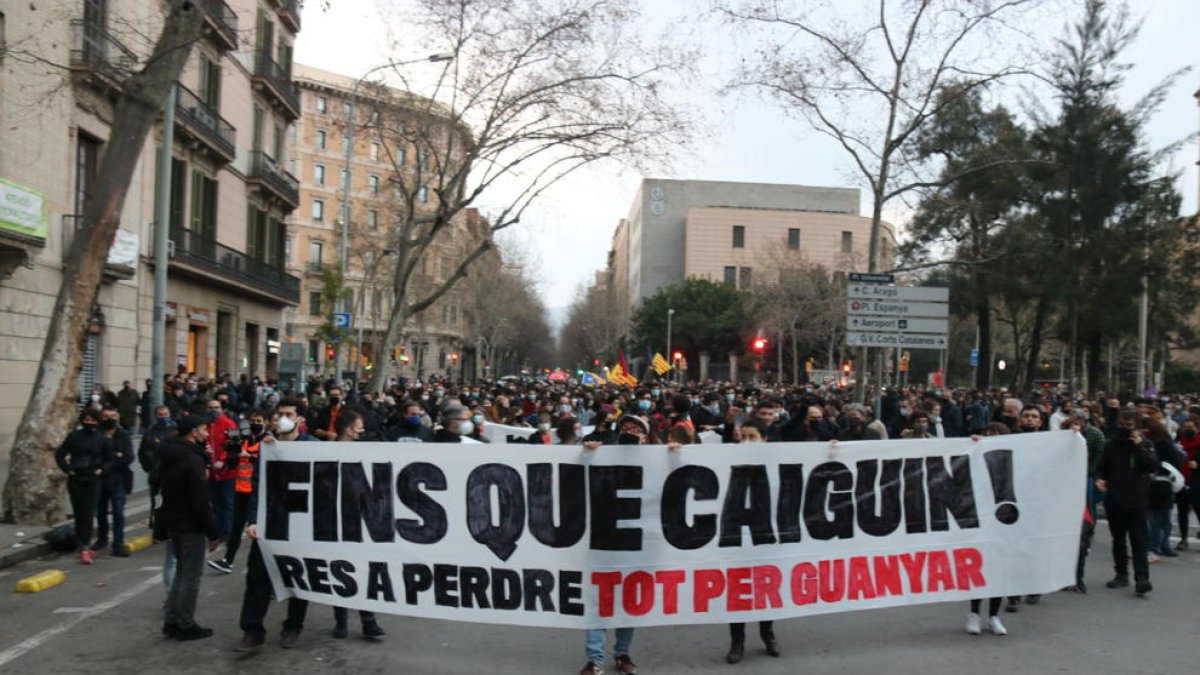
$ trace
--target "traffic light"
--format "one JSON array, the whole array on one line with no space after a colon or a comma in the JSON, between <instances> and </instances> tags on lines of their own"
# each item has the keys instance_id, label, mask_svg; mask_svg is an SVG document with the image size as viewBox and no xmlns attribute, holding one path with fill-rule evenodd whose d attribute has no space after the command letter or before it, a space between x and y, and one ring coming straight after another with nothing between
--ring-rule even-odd
<instances>
[{"instance_id":1,"label":"traffic light","mask_svg":"<svg viewBox=\"0 0 1200 675\"><path fill-rule=\"evenodd\" d=\"M752 349L757 353L761 354L765 349L768 343L768 341L764 338L758 337L753 340L752 345Z\"/></svg>"},{"instance_id":2,"label":"traffic light","mask_svg":"<svg viewBox=\"0 0 1200 675\"><path fill-rule=\"evenodd\" d=\"M681 351L673 351L673 361L678 362L683 360L683 355Z\"/></svg>"},{"instance_id":3,"label":"traffic light","mask_svg":"<svg viewBox=\"0 0 1200 675\"><path fill-rule=\"evenodd\" d=\"M331 361L336 359L336 349L333 345L326 346L326 357L327 361Z\"/></svg>"},{"instance_id":4,"label":"traffic light","mask_svg":"<svg viewBox=\"0 0 1200 675\"><path fill-rule=\"evenodd\" d=\"M843 374L848 375L852 368L852 361L848 359L843 361L842 366L842 370Z\"/></svg>"},{"instance_id":5,"label":"traffic light","mask_svg":"<svg viewBox=\"0 0 1200 675\"><path fill-rule=\"evenodd\" d=\"M452 363L458 361L459 355L458 353L452 352L448 355L448 357Z\"/></svg>"},{"instance_id":6,"label":"traffic light","mask_svg":"<svg viewBox=\"0 0 1200 675\"><path fill-rule=\"evenodd\" d=\"M593 361L593 366L597 366L597 368L600 364L600 360L598 358L594 358Z\"/></svg>"}]
</instances>

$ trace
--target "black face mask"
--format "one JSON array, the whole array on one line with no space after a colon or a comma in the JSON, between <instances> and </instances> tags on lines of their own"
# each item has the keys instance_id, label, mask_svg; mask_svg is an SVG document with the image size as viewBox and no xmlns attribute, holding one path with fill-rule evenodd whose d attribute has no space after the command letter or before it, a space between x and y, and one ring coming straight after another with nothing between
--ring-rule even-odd
<instances>
[{"instance_id":1,"label":"black face mask","mask_svg":"<svg viewBox=\"0 0 1200 675\"><path fill-rule=\"evenodd\" d=\"M634 434L629 434L623 433L618 435L618 445L639 445L642 438Z\"/></svg>"},{"instance_id":2,"label":"black face mask","mask_svg":"<svg viewBox=\"0 0 1200 675\"><path fill-rule=\"evenodd\" d=\"M1119 427L1115 430L1115 438L1122 441L1130 441L1132 438L1132 434L1133 430L1127 428Z\"/></svg>"},{"instance_id":3,"label":"black face mask","mask_svg":"<svg viewBox=\"0 0 1200 675\"><path fill-rule=\"evenodd\" d=\"M264 431L266 425L253 423L249 425L250 433L255 436L261 435Z\"/></svg>"},{"instance_id":4,"label":"black face mask","mask_svg":"<svg viewBox=\"0 0 1200 675\"><path fill-rule=\"evenodd\" d=\"M330 406L338 406L340 402L340 397L336 396L331 396L329 399Z\"/></svg>"},{"instance_id":5,"label":"black face mask","mask_svg":"<svg viewBox=\"0 0 1200 675\"><path fill-rule=\"evenodd\" d=\"M108 430L115 429L117 425L117 421L109 419L102 421L100 425L103 429Z\"/></svg>"},{"instance_id":6,"label":"black face mask","mask_svg":"<svg viewBox=\"0 0 1200 675\"><path fill-rule=\"evenodd\" d=\"M81 427L85 432L90 433L95 432L97 428L97 424L93 423L82 423Z\"/></svg>"}]
</instances>

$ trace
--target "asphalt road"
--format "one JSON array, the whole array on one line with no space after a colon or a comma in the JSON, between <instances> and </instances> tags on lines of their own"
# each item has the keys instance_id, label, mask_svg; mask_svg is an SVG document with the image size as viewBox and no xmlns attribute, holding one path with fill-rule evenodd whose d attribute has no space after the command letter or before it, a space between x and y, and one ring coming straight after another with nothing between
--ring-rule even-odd
<instances>
[{"instance_id":1,"label":"asphalt road","mask_svg":"<svg viewBox=\"0 0 1200 675\"><path fill-rule=\"evenodd\" d=\"M0 571L0 673L82 673L159 672L209 674L216 672L465 674L482 672L577 673L584 662L582 632L422 620L393 616L380 617L388 636L378 643L357 636L357 620L352 615L350 639L331 639L332 611L312 606L299 647L282 651L276 642L283 605L274 605L267 620L271 633L266 647L257 656L243 657L231 651L240 637L237 620L243 586L244 552L233 575L223 576L206 569L197 619L216 630L214 638L182 644L159 637L164 592L158 571L163 549L160 544L122 560L103 555L92 567L81 566L71 557L33 561ZM1195 620L1200 599L1200 552L1189 551L1150 567L1155 590L1148 599L1137 599L1131 592L1106 590L1102 584L1111 574L1107 529L1102 523L1089 563L1090 594L1055 593L1015 614L1002 613L1009 636L968 636L963 629L968 608L959 603L849 613L777 622L776 631L783 645L783 658L771 658L761 650L754 627L748 627L747 657L739 666L724 664L728 632L722 625L639 629L632 652L643 674L718 673L960 673L964 675L1030 673L1194 673L1200 671L1200 631ZM26 595L11 592L17 579L51 567L67 571L67 583L38 594Z\"/></svg>"}]
</instances>

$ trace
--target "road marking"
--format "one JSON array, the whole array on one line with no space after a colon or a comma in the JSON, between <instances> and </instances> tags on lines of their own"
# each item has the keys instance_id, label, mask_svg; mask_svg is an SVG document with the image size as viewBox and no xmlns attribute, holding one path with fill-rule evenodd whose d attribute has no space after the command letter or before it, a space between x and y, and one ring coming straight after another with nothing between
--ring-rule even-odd
<instances>
[{"instance_id":1,"label":"road marking","mask_svg":"<svg viewBox=\"0 0 1200 675\"><path fill-rule=\"evenodd\" d=\"M106 601L85 609L61 624L47 629L5 650L0 652L0 668L25 654L39 647L52 637L66 632L83 621L100 615L120 605L147 590L161 583L160 578L156 576L148 578L134 587L121 593Z\"/></svg>"},{"instance_id":2,"label":"road marking","mask_svg":"<svg viewBox=\"0 0 1200 675\"><path fill-rule=\"evenodd\" d=\"M88 607L61 607L56 609L51 613L56 614L71 614L84 612L88 610Z\"/></svg>"},{"instance_id":3,"label":"road marking","mask_svg":"<svg viewBox=\"0 0 1200 675\"><path fill-rule=\"evenodd\" d=\"M155 566L147 566L139 568L140 571L161 571L162 567L160 564Z\"/></svg>"}]
</instances>

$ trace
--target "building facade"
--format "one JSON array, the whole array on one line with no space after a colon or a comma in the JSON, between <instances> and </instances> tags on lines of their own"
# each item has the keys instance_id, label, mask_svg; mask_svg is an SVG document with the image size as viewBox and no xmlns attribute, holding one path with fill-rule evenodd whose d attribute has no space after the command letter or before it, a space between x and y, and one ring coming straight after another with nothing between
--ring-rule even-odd
<instances>
[{"instance_id":1,"label":"building facade","mask_svg":"<svg viewBox=\"0 0 1200 675\"><path fill-rule=\"evenodd\" d=\"M393 308L396 241L401 218L430 216L439 205L438 176L426 168L445 155L439 147L425 148L411 137L417 127L446 127L447 121L420 119L437 106L422 106L406 92L298 64L295 78L304 95L294 139L296 172L299 178L301 207L294 221L289 270L301 279L301 303L295 319L295 338L305 344L305 374L336 371L336 349L345 349L343 364L362 375L381 366L395 376L418 377L432 373L471 377L476 369L476 346L469 308L470 285L460 282L430 307L409 318L400 341L376 355ZM452 274L471 246L489 235L487 224L474 209L467 209L454 218L448 231L439 234L419 260L410 283L408 302L425 297ZM348 200L344 301L339 304L326 288L331 272L341 267L343 197ZM330 342L328 332L333 311L351 314L351 329L340 345ZM411 213L401 191L415 181L428 181L415 187ZM472 274L480 273L489 261L476 261ZM343 178L348 165L349 191L343 196ZM406 126L410 135L394 131Z\"/></svg>"},{"instance_id":2,"label":"building facade","mask_svg":"<svg viewBox=\"0 0 1200 675\"><path fill-rule=\"evenodd\" d=\"M290 171L289 128L299 115L299 92L290 79L292 45L301 23L297 0L199 0L205 23L202 39L195 45L177 84L170 176L166 370L211 378L222 372L274 375L289 316L299 301L299 280L285 272L287 220L299 203L299 187ZM21 209L0 215L0 447L5 451L30 393L66 256L110 135L116 95L131 72L144 62L161 27L166 3L131 0L52 0L48 2L6 4L0 20L1 42L36 58L0 57L0 119L4 131L0 151L0 190ZM143 148L123 206L120 226L90 325L79 389L82 397L98 384L117 389L125 379L142 388L150 373L153 308L153 243L158 157L164 130L158 123Z\"/></svg>"},{"instance_id":3,"label":"building facade","mask_svg":"<svg viewBox=\"0 0 1200 675\"><path fill-rule=\"evenodd\" d=\"M608 284L626 323L634 308L662 288L694 276L746 288L770 268L774 259L799 254L808 262L824 264L832 271L866 270L870 237L870 219L859 215L860 198L858 189L688 180L643 179L627 217L618 224L610 251ZM881 259L889 267L895 246L895 230L889 223L883 223Z\"/></svg>"}]
</instances>

